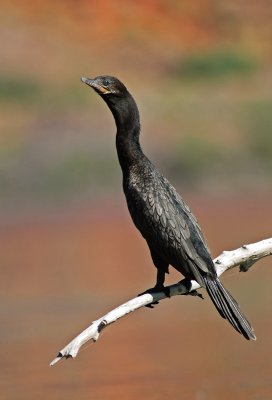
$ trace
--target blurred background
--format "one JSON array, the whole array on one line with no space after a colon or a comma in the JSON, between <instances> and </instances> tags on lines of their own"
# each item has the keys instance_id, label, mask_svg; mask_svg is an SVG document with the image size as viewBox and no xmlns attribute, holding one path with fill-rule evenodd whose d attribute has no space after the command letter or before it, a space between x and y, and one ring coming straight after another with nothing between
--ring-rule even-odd
<instances>
[{"instance_id":1,"label":"blurred background","mask_svg":"<svg viewBox=\"0 0 272 400\"><path fill-rule=\"evenodd\" d=\"M77 359L49 368L48 364L62 347L92 320L155 283L155 272L147 247L130 220L121 188L121 174L115 150L115 126L110 112L96 94L80 82L80 77L107 74L118 76L133 94L140 108L142 127L141 142L145 152L182 194L197 216L213 255L271 236L272 118L272 5L268 0L232 1L211 0L183 1L164 0L134 1L79 0L39 1L1 0L0 15L1 62L0 67L0 179L1 350L0 399L129 399L162 399L166 397L201 400L226 399L270 399L272 395L272 380L270 259L262 260L246 274L239 274L237 269L224 275L223 281L237 299L255 328L258 339L256 343L247 343L217 314L209 300L204 302L190 296L163 302L153 310L143 309L106 330L99 342L81 353ZM169 282L178 280L179 276L172 272Z\"/></svg>"}]
</instances>

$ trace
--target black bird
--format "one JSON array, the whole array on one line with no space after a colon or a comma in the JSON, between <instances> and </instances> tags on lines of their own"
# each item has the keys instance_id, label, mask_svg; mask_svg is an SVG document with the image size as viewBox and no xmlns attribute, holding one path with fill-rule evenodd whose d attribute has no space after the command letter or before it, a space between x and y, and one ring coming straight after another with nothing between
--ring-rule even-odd
<instances>
[{"instance_id":1,"label":"black bird","mask_svg":"<svg viewBox=\"0 0 272 400\"><path fill-rule=\"evenodd\" d=\"M157 270L157 280L153 291L166 291L164 285L165 276L170 265L180 272L189 280L195 280L206 289L209 296L221 316L229 321L233 327L247 339L256 339L253 329L241 311L235 300L218 279L210 253L200 228L196 219L188 207L172 185L166 180L144 154L139 143L140 125L139 112L135 101L122 82L112 76L99 76L93 79L82 77L82 81L94 89L106 103L114 116L117 129L116 144L119 161L123 175L123 187L129 211L134 223L148 244L153 262Z\"/></svg>"}]
</instances>

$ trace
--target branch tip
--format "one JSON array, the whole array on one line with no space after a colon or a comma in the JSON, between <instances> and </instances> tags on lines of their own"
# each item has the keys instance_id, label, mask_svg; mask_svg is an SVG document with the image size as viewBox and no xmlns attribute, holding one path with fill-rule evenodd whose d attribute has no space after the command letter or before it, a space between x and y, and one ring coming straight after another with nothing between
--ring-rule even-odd
<instances>
[{"instance_id":1,"label":"branch tip","mask_svg":"<svg viewBox=\"0 0 272 400\"><path fill-rule=\"evenodd\" d=\"M59 361L63 358L63 354L60 352L59 352L56 358L51 362L49 366L51 366L49 367L53 366Z\"/></svg>"}]
</instances>

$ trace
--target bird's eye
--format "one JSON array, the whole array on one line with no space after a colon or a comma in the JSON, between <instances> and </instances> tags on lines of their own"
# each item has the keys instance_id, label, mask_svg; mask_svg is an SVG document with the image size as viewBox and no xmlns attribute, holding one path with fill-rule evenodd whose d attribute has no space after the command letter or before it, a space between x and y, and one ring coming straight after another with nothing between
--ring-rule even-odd
<instances>
[{"instance_id":1,"label":"bird's eye","mask_svg":"<svg viewBox=\"0 0 272 400\"><path fill-rule=\"evenodd\" d=\"M104 79L103 84L105 85L103 86L108 86L110 82L109 81L108 79Z\"/></svg>"}]
</instances>

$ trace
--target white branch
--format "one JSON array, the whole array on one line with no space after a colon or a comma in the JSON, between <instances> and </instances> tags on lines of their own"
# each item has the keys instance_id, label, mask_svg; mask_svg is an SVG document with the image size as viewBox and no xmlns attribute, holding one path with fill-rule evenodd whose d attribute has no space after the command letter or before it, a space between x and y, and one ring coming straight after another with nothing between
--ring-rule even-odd
<instances>
[{"instance_id":1,"label":"white branch","mask_svg":"<svg viewBox=\"0 0 272 400\"><path fill-rule=\"evenodd\" d=\"M61 358L75 358L77 355L80 348L87 342L91 340L95 342L98 340L101 330L127 314L132 312L142 307L166 298L165 293L161 292L158 293L144 294L126 302L103 316L97 320L92 322L92 324L82 332L60 351L56 358L51 362L50 366L52 366L58 362ZM240 271L247 271L255 262L264 257L272 254L272 238L270 238L253 244L245 245L236 250L230 251L225 251L218 257L214 261L218 277L227 270L240 265ZM191 281L191 285L188 289L188 282L184 280L168 287L170 291L170 296L186 294L195 290L200 287L198 283L194 281Z\"/></svg>"}]
</instances>

